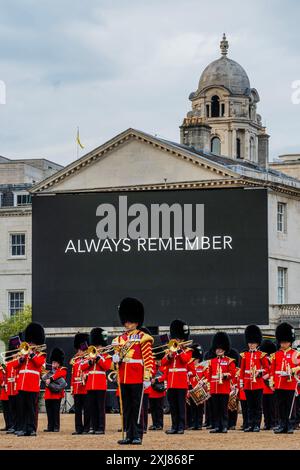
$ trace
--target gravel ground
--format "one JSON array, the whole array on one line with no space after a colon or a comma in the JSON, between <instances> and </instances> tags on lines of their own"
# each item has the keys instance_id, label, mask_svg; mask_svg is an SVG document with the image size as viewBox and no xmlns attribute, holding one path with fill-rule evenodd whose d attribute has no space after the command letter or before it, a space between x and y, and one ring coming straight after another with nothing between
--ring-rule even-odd
<instances>
[{"instance_id":1,"label":"gravel ground","mask_svg":"<svg viewBox=\"0 0 300 470\"><path fill-rule=\"evenodd\" d=\"M71 436L74 424L74 415L61 415L61 433L42 433L46 425L46 414L40 414L39 419L38 437L16 437L0 432L0 450L14 449L25 450L45 449L58 450L98 450L102 449L111 450L117 449L128 450L136 449L155 450L233 450L241 449L254 450L300 450L300 431L296 431L293 435L275 435L270 431L263 431L259 433L244 433L238 430L229 432L225 435L211 435L207 430L197 431L186 431L184 435L167 436L163 431L149 431L144 437L143 446L119 446L116 441L121 438L121 433L116 431L120 426L120 417L116 415L107 415L107 424L106 435L97 435ZM170 417L165 416L165 428L169 427ZM0 428L3 428L3 418L0 414Z\"/></svg>"}]
</instances>

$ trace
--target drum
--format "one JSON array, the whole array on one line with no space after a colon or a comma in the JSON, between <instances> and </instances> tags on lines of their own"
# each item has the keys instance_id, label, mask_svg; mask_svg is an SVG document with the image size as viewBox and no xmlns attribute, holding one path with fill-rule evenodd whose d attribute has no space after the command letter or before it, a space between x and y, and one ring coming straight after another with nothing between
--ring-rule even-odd
<instances>
[{"instance_id":1,"label":"drum","mask_svg":"<svg viewBox=\"0 0 300 470\"><path fill-rule=\"evenodd\" d=\"M208 400L210 397L209 389L207 383L200 381L193 389L189 391L189 395L196 405L198 406Z\"/></svg>"},{"instance_id":2,"label":"drum","mask_svg":"<svg viewBox=\"0 0 300 470\"><path fill-rule=\"evenodd\" d=\"M238 409L238 398L236 393L235 392L231 392L229 396L228 405L228 409L231 411L237 411Z\"/></svg>"}]
</instances>

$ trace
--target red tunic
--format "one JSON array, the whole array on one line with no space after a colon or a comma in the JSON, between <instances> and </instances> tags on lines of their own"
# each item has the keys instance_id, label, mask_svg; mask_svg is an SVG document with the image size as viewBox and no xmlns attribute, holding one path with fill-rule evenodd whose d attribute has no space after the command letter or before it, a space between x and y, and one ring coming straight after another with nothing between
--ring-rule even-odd
<instances>
[{"instance_id":1,"label":"red tunic","mask_svg":"<svg viewBox=\"0 0 300 470\"><path fill-rule=\"evenodd\" d=\"M131 346L124 358L117 366L119 369L119 379L121 384L132 384L143 383L144 380L149 381L153 375L154 361L152 351L153 338L149 335L139 330L133 330L135 331L126 332L114 339L112 344L115 348L116 353L121 352L120 347L124 346L127 341Z\"/></svg>"},{"instance_id":2,"label":"red tunic","mask_svg":"<svg viewBox=\"0 0 300 470\"><path fill-rule=\"evenodd\" d=\"M231 390L231 380L235 380L234 379L236 372L236 368L234 360L226 356L219 356L210 360L207 372L207 377L210 383L210 394L229 394Z\"/></svg>"},{"instance_id":3,"label":"red tunic","mask_svg":"<svg viewBox=\"0 0 300 470\"><path fill-rule=\"evenodd\" d=\"M264 385L264 381L262 377L269 374L269 361L265 353L258 350L253 351L248 351L241 353L241 357L240 378L240 386L246 390L254 390L263 389ZM259 374L259 376L256 375Z\"/></svg>"},{"instance_id":4,"label":"red tunic","mask_svg":"<svg viewBox=\"0 0 300 470\"><path fill-rule=\"evenodd\" d=\"M40 392L40 377L42 369L44 366L46 361L46 357L45 353L41 352L34 355L32 359L27 354L25 357L25 361L21 364L18 359L12 361L13 366L17 369L18 373L17 382L17 391Z\"/></svg>"},{"instance_id":5,"label":"red tunic","mask_svg":"<svg viewBox=\"0 0 300 470\"><path fill-rule=\"evenodd\" d=\"M291 390L295 390L297 382L293 374L293 369L297 367L300 361L300 353L292 348L290 348L285 351L280 350L275 353L271 355L271 372L270 370L271 381L274 385L275 389Z\"/></svg>"},{"instance_id":6,"label":"red tunic","mask_svg":"<svg viewBox=\"0 0 300 470\"><path fill-rule=\"evenodd\" d=\"M188 364L192 357L192 349L187 349L179 353L175 352L170 359L168 356L168 354L162 359L161 364L166 367L167 379L167 389L188 389Z\"/></svg>"},{"instance_id":7,"label":"red tunic","mask_svg":"<svg viewBox=\"0 0 300 470\"><path fill-rule=\"evenodd\" d=\"M54 399L60 399L64 398L65 394L65 390L62 390L57 393L51 391L48 386L46 386L45 391L44 398L45 400ZM51 377L52 381L57 380L55 379L64 378L66 381L67 373L67 368L65 367L59 367Z\"/></svg>"},{"instance_id":8,"label":"red tunic","mask_svg":"<svg viewBox=\"0 0 300 470\"><path fill-rule=\"evenodd\" d=\"M71 386L72 394L75 395L83 395L87 394L86 385L86 373L82 370L82 366L84 362L83 358L75 356L74 361L72 367L71 382Z\"/></svg>"},{"instance_id":9,"label":"red tunic","mask_svg":"<svg viewBox=\"0 0 300 470\"><path fill-rule=\"evenodd\" d=\"M89 361L88 359L83 362L81 369L87 373L86 388L87 391L92 390L106 390L107 386L106 371L110 369L112 361L111 357L106 354L102 355L99 355L100 358L97 363L96 361L91 365L89 365Z\"/></svg>"},{"instance_id":10,"label":"red tunic","mask_svg":"<svg viewBox=\"0 0 300 470\"><path fill-rule=\"evenodd\" d=\"M6 377L6 373L4 369L0 365L0 400L3 401L7 401L8 399L7 388Z\"/></svg>"},{"instance_id":11,"label":"red tunic","mask_svg":"<svg viewBox=\"0 0 300 470\"><path fill-rule=\"evenodd\" d=\"M14 396L18 394L17 383L17 369L15 364L15 360L12 360L6 363L6 376L7 392L8 396Z\"/></svg>"}]
</instances>

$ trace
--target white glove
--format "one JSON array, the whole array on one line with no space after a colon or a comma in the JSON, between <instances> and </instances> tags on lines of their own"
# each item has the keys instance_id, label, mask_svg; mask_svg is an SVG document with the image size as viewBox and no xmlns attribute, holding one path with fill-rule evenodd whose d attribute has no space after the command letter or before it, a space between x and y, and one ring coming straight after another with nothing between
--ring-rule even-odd
<instances>
[{"instance_id":1,"label":"white glove","mask_svg":"<svg viewBox=\"0 0 300 470\"><path fill-rule=\"evenodd\" d=\"M151 381L145 381L147 380L143 381L144 390L150 387L151 385Z\"/></svg>"},{"instance_id":2,"label":"white glove","mask_svg":"<svg viewBox=\"0 0 300 470\"><path fill-rule=\"evenodd\" d=\"M112 357L112 361L115 363L119 363L120 362L120 358L119 354L115 353Z\"/></svg>"}]
</instances>

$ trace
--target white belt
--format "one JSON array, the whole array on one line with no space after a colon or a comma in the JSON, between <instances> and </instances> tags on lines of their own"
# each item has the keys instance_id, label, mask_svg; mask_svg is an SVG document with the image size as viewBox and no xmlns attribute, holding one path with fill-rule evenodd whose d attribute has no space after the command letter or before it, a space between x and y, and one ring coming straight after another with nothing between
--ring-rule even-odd
<instances>
[{"instance_id":1,"label":"white belt","mask_svg":"<svg viewBox=\"0 0 300 470\"><path fill-rule=\"evenodd\" d=\"M123 362L126 363L134 363L143 364L143 360L141 359L140 359L124 358Z\"/></svg>"},{"instance_id":2,"label":"white belt","mask_svg":"<svg viewBox=\"0 0 300 470\"><path fill-rule=\"evenodd\" d=\"M89 375L93 374L94 376L95 374L99 375L102 374L100 375L105 375L107 374L103 371L91 371L90 370Z\"/></svg>"},{"instance_id":3,"label":"white belt","mask_svg":"<svg viewBox=\"0 0 300 470\"><path fill-rule=\"evenodd\" d=\"M244 372L248 374L253 374L254 371L250 370L245 370ZM264 369L256 369L255 372L257 373L264 372Z\"/></svg>"},{"instance_id":4,"label":"white belt","mask_svg":"<svg viewBox=\"0 0 300 470\"><path fill-rule=\"evenodd\" d=\"M285 371L275 371L275 374L283 376L289 376L293 374L290 374Z\"/></svg>"},{"instance_id":5,"label":"white belt","mask_svg":"<svg viewBox=\"0 0 300 470\"><path fill-rule=\"evenodd\" d=\"M170 367L169 372L187 372L187 369L185 368L171 368Z\"/></svg>"},{"instance_id":6,"label":"white belt","mask_svg":"<svg viewBox=\"0 0 300 470\"><path fill-rule=\"evenodd\" d=\"M14 383L15 382L15 378L8 378L7 381L9 383Z\"/></svg>"},{"instance_id":7,"label":"white belt","mask_svg":"<svg viewBox=\"0 0 300 470\"><path fill-rule=\"evenodd\" d=\"M82 378L80 377L75 377L74 380L76 382L82 382Z\"/></svg>"},{"instance_id":8,"label":"white belt","mask_svg":"<svg viewBox=\"0 0 300 470\"><path fill-rule=\"evenodd\" d=\"M40 376L40 372L32 370L24 369L25 370L20 370L19 372L20 374L25 373L30 373L35 374L39 376Z\"/></svg>"},{"instance_id":9,"label":"white belt","mask_svg":"<svg viewBox=\"0 0 300 470\"><path fill-rule=\"evenodd\" d=\"M218 379L223 378L218 375L214 375L213 377L212 375L212 379ZM224 378L225 378L225 377L224 376Z\"/></svg>"}]
</instances>

